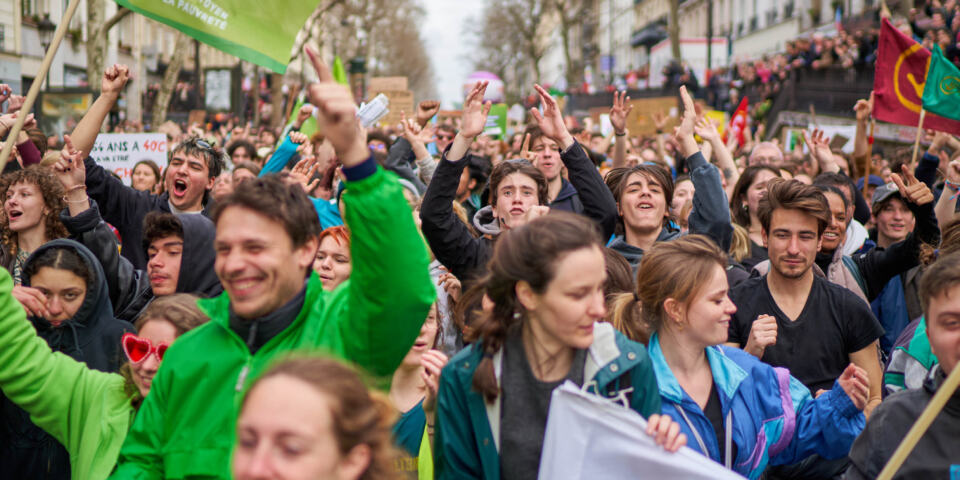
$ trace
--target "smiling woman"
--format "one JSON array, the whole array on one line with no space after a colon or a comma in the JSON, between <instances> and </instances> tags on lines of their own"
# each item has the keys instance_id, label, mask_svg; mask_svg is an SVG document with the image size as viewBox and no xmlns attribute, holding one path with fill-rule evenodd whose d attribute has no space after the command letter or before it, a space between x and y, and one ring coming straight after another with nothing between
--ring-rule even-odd
<instances>
[{"instance_id":1,"label":"smiling woman","mask_svg":"<svg viewBox=\"0 0 960 480\"><path fill-rule=\"evenodd\" d=\"M67 231L60 221L58 214L64 207L62 186L48 169L37 166L7 174L0 179L0 196L3 200L3 214L0 224L2 232L2 245L0 245L0 265L10 271L16 285L21 284L23 264L31 252L50 240L66 237Z\"/></svg>"}]
</instances>

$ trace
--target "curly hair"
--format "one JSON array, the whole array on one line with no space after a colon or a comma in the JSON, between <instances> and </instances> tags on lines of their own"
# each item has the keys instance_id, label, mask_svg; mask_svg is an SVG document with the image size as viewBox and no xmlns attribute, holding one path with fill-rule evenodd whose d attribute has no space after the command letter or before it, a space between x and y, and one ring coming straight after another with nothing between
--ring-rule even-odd
<instances>
[{"instance_id":1,"label":"curly hair","mask_svg":"<svg viewBox=\"0 0 960 480\"><path fill-rule=\"evenodd\" d=\"M5 203L9 188L21 183L28 183L36 185L40 191L46 208L48 212L43 219L45 227L45 236L49 240L68 237L68 232L59 219L59 214L65 207L64 198L64 191L60 183L47 167L31 166L24 169L15 171L0 177L0 197ZM0 241L7 250L10 256L15 257L18 252L18 242L17 233L10 230L9 219L4 213L0 218Z\"/></svg>"}]
</instances>

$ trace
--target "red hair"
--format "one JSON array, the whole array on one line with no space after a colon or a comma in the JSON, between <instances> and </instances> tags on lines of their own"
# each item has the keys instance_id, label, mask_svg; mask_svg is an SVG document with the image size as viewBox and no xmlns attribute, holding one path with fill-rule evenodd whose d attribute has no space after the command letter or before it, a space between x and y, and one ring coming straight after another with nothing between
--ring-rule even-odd
<instances>
[{"instance_id":1,"label":"red hair","mask_svg":"<svg viewBox=\"0 0 960 480\"><path fill-rule=\"evenodd\" d=\"M338 245L343 245L350 246L350 233L348 228L342 224L338 226L330 227L323 230L318 237L318 242L322 242L325 237L332 237L336 241Z\"/></svg>"}]
</instances>

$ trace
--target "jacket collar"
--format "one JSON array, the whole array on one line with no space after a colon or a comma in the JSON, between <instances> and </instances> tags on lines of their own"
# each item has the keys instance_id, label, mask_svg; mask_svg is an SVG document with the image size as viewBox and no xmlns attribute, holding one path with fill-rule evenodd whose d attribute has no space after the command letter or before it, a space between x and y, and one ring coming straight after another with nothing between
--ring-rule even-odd
<instances>
[{"instance_id":1,"label":"jacket collar","mask_svg":"<svg viewBox=\"0 0 960 480\"><path fill-rule=\"evenodd\" d=\"M706 347L706 354L712 373L715 386L722 392L726 399L732 398L741 384L748 376L746 371L723 353L722 349L718 346ZM685 399L685 394L665 360L659 341L659 335L655 334L650 338L648 349L653 366L661 396L673 403L679 404Z\"/></svg>"},{"instance_id":2,"label":"jacket collar","mask_svg":"<svg viewBox=\"0 0 960 480\"><path fill-rule=\"evenodd\" d=\"M635 351L632 359L629 355L622 355L622 351L616 340L616 332L611 324L604 322L595 322L594 327L594 340L588 349L584 369L584 379L585 385L589 382L594 381L598 384L598 388L604 386L614 378L627 371L641 360ZM498 396L493 403L484 402L487 416L496 449L500 452L500 422L501 400L502 396ZM503 350L502 348L493 355L494 372L499 386L502 376L502 364ZM617 369L604 369L609 364L617 364Z\"/></svg>"}]
</instances>

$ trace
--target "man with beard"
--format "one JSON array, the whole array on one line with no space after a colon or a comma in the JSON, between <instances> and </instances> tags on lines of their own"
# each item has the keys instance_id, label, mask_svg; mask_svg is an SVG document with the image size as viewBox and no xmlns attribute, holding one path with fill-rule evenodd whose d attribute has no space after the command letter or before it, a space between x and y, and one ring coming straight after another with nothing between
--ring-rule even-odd
<instances>
[{"instance_id":1,"label":"man with beard","mask_svg":"<svg viewBox=\"0 0 960 480\"><path fill-rule=\"evenodd\" d=\"M762 228L762 237L770 258L769 273L743 281L731 290L730 297L739 308L730 321L728 345L742 349L771 365L786 368L815 395L832 388L846 367L852 362L867 372L871 397L864 410L866 417L880 403L882 374L877 345L883 330L864 301L850 291L815 274L814 263L832 215L827 200L819 190L796 181L773 180L768 185L767 195L760 201L758 215ZM796 473L823 475L829 477L844 470L846 461L827 461L817 457L811 457L798 464L780 468Z\"/></svg>"}]
</instances>

